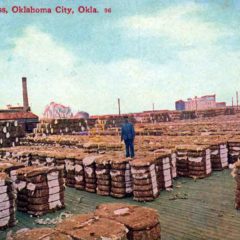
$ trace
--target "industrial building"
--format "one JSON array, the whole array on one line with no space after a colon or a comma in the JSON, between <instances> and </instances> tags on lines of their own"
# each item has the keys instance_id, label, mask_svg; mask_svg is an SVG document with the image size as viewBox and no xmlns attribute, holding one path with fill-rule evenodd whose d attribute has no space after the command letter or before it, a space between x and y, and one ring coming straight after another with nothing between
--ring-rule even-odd
<instances>
[{"instance_id":1,"label":"industrial building","mask_svg":"<svg viewBox=\"0 0 240 240\"><path fill-rule=\"evenodd\" d=\"M31 112L31 109L29 105L28 97L27 82L27 78L23 76L22 81L22 88L23 102L23 106L17 106L7 105L7 109L0 109L0 121L12 120L16 120L23 128L26 132L32 132L33 130L36 126L39 121L39 120L38 116Z\"/></svg>"},{"instance_id":2,"label":"industrial building","mask_svg":"<svg viewBox=\"0 0 240 240\"><path fill-rule=\"evenodd\" d=\"M188 98L187 101L181 100L179 100L175 102L175 106L176 110L182 111L186 110L188 111L203 110L219 108L224 108L226 107L226 103L224 102L216 102L216 95L214 94L212 95L207 95L199 97L195 96L194 98Z\"/></svg>"}]
</instances>

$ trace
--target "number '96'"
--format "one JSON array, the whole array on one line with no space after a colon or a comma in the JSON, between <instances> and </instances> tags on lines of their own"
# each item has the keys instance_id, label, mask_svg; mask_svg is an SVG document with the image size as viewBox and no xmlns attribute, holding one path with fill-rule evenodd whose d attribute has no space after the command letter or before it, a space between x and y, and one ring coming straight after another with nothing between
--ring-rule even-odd
<instances>
[{"instance_id":1,"label":"number '96'","mask_svg":"<svg viewBox=\"0 0 240 240\"><path fill-rule=\"evenodd\" d=\"M105 8L104 11L106 13L111 13L112 11L112 9L110 8Z\"/></svg>"}]
</instances>

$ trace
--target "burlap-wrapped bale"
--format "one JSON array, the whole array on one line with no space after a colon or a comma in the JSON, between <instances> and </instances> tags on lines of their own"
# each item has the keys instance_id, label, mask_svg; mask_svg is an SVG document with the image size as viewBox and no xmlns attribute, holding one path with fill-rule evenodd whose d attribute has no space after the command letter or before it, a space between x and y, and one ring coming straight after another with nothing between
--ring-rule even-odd
<instances>
[{"instance_id":1,"label":"burlap-wrapped bale","mask_svg":"<svg viewBox=\"0 0 240 240\"><path fill-rule=\"evenodd\" d=\"M158 179L158 187L160 190L165 189L171 188L173 185L172 167L171 164L171 152L165 152L160 153L157 153L155 156L156 164L156 168Z\"/></svg>"},{"instance_id":2,"label":"burlap-wrapped bale","mask_svg":"<svg viewBox=\"0 0 240 240\"><path fill-rule=\"evenodd\" d=\"M111 187L111 177L110 173L111 165L111 157L108 157L110 156L103 154L105 155L103 155L96 159L96 169L97 187L97 194L105 196L109 196L110 195Z\"/></svg>"},{"instance_id":3,"label":"burlap-wrapped bale","mask_svg":"<svg viewBox=\"0 0 240 240\"><path fill-rule=\"evenodd\" d=\"M177 152L173 151L171 153L171 159L170 159L171 161L172 175L173 178L175 178L177 177L177 173L176 160L177 162L176 158L177 160L176 153Z\"/></svg>"},{"instance_id":4,"label":"burlap-wrapped bale","mask_svg":"<svg viewBox=\"0 0 240 240\"><path fill-rule=\"evenodd\" d=\"M63 135L68 134L73 134L86 131L91 127L91 124L87 124L91 122L90 121L83 119L72 119L66 118L68 119L42 119L40 123L37 126L37 127L34 132L37 134L37 133L50 135L53 134L59 134Z\"/></svg>"},{"instance_id":5,"label":"burlap-wrapped bale","mask_svg":"<svg viewBox=\"0 0 240 240\"><path fill-rule=\"evenodd\" d=\"M17 121L0 121L0 147L14 147L20 144L20 143L19 139L25 135L25 133L22 127L22 126L19 125Z\"/></svg>"},{"instance_id":6,"label":"burlap-wrapped bale","mask_svg":"<svg viewBox=\"0 0 240 240\"><path fill-rule=\"evenodd\" d=\"M234 163L234 165L231 175L232 173L232 175L235 179L236 183L235 198L235 207L238 211L240 208L240 160L238 160L238 161Z\"/></svg>"},{"instance_id":7,"label":"burlap-wrapped bale","mask_svg":"<svg viewBox=\"0 0 240 240\"><path fill-rule=\"evenodd\" d=\"M228 167L228 151L227 144L223 143L222 144L218 143L210 146L210 155L212 167L212 170L223 170L223 169Z\"/></svg>"},{"instance_id":8,"label":"burlap-wrapped bale","mask_svg":"<svg viewBox=\"0 0 240 240\"><path fill-rule=\"evenodd\" d=\"M233 138L233 139L228 140L228 160L230 164L232 164L236 162L240 157L240 139L236 138Z\"/></svg>"},{"instance_id":9,"label":"burlap-wrapped bale","mask_svg":"<svg viewBox=\"0 0 240 240\"><path fill-rule=\"evenodd\" d=\"M76 240L88 239L89 240L103 239L116 240L127 240L127 229L122 223L112 220L108 218L99 218L91 213L89 214L76 215L65 220L61 223L56 226L56 230L65 234L72 236Z\"/></svg>"},{"instance_id":10,"label":"burlap-wrapped bale","mask_svg":"<svg viewBox=\"0 0 240 240\"><path fill-rule=\"evenodd\" d=\"M79 190L84 190L85 188L85 176L84 171L83 160L85 157L85 155L81 154L80 156L80 154L75 157L75 188Z\"/></svg>"},{"instance_id":11,"label":"burlap-wrapped bale","mask_svg":"<svg viewBox=\"0 0 240 240\"><path fill-rule=\"evenodd\" d=\"M133 190L132 189L132 179L130 165L129 163L130 159L126 159L125 157L117 155L113 155L111 163L111 168L110 172L111 178L111 196L118 198L122 198L131 195Z\"/></svg>"},{"instance_id":12,"label":"burlap-wrapped bale","mask_svg":"<svg viewBox=\"0 0 240 240\"><path fill-rule=\"evenodd\" d=\"M76 182L75 177L75 159L74 155L67 154L69 155L66 156L65 163L65 169L66 173L65 177L66 182L66 186L71 187L75 187Z\"/></svg>"},{"instance_id":13,"label":"burlap-wrapped bale","mask_svg":"<svg viewBox=\"0 0 240 240\"><path fill-rule=\"evenodd\" d=\"M12 240L72 240L74 239L70 236L62 233L51 228L37 228L35 229L26 229L20 230L14 234L9 238Z\"/></svg>"},{"instance_id":14,"label":"burlap-wrapped bale","mask_svg":"<svg viewBox=\"0 0 240 240\"><path fill-rule=\"evenodd\" d=\"M59 149L55 148L57 149L50 148L47 152L47 155L46 162L49 158L49 162L55 163L52 165L55 166L61 167L65 169L64 173L64 177L66 173L65 165L65 161L67 153L67 152L64 151L64 149Z\"/></svg>"},{"instance_id":15,"label":"burlap-wrapped bale","mask_svg":"<svg viewBox=\"0 0 240 240\"><path fill-rule=\"evenodd\" d=\"M4 160L0 159L0 172L5 172L10 177L13 182L13 184L14 186L17 178L16 174L16 170L21 168L25 167L24 164L14 161L8 160Z\"/></svg>"},{"instance_id":16,"label":"burlap-wrapped bale","mask_svg":"<svg viewBox=\"0 0 240 240\"><path fill-rule=\"evenodd\" d=\"M185 177L189 176L189 167L187 154L187 150L184 145L182 146L180 145L176 147L176 162L177 172L177 176L181 176Z\"/></svg>"},{"instance_id":17,"label":"burlap-wrapped bale","mask_svg":"<svg viewBox=\"0 0 240 240\"><path fill-rule=\"evenodd\" d=\"M15 215L15 194L13 185L12 181L7 174L2 172L1 174L0 172L0 230L5 229L5 228L14 226L16 222Z\"/></svg>"},{"instance_id":18,"label":"burlap-wrapped bale","mask_svg":"<svg viewBox=\"0 0 240 240\"><path fill-rule=\"evenodd\" d=\"M16 170L17 179L16 183L17 189L17 206L18 210L37 216L63 208L64 208L64 182L63 178L62 169L57 167L43 167L32 166Z\"/></svg>"},{"instance_id":19,"label":"burlap-wrapped bale","mask_svg":"<svg viewBox=\"0 0 240 240\"><path fill-rule=\"evenodd\" d=\"M158 180L159 178L156 166L156 159L152 156L149 158L145 157L137 159L134 159L134 160L130 162L132 178L133 182L133 192L134 200L141 201L151 201L158 197L160 193Z\"/></svg>"},{"instance_id":20,"label":"burlap-wrapped bale","mask_svg":"<svg viewBox=\"0 0 240 240\"><path fill-rule=\"evenodd\" d=\"M127 239L130 240L157 240L161 239L160 225L159 218L157 211L153 209L144 207L126 204L120 203L112 203L108 204L102 204L96 207L95 215L100 217L107 218L111 219L123 224L128 228Z\"/></svg>"},{"instance_id":21,"label":"burlap-wrapped bale","mask_svg":"<svg viewBox=\"0 0 240 240\"><path fill-rule=\"evenodd\" d=\"M97 182L96 174L95 169L95 160L100 156L95 155L91 155L86 157L83 159L84 172L85 182L85 189L86 191L95 193L96 192Z\"/></svg>"},{"instance_id":22,"label":"burlap-wrapped bale","mask_svg":"<svg viewBox=\"0 0 240 240\"><path fill-rule=\"evenodd\" d=\"M203 146L205 145L197 146L192 145L187 147L188 155L187 153L188 158L189 170L189 175L190 177L203 178L210 175L212 171L210 155L210 151L209 146Z\"/></svg>"}]
</instances>

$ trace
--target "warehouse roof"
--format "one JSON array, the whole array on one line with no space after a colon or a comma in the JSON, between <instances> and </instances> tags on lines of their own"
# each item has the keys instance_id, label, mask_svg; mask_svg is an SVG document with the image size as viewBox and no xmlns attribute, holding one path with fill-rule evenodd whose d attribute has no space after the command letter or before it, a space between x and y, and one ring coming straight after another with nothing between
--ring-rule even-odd
<instances>
[{"instance_id":1,"label":"warehouse roof","mask_svg":"<svg viewBox=\"0 0 240 240\"><path fill-rule=\"evenodd\" d=\"M0 112L0 120L10 120L27 119L38 119L38 116L34 114L31 112L11 112L5 111L7 112Z\"/></svg>"}]
</instances>

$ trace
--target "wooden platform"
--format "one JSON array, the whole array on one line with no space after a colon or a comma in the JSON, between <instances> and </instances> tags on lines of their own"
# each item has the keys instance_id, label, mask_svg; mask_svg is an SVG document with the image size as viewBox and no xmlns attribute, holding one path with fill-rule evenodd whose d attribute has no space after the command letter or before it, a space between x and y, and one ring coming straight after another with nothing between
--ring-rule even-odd
<instances>
[{"instance_id":1,"label":"wooden platform","mask_svg":"<svg viewBox=\"0 0 240 240\"><path fill-rule=\"evenodd\" d=\"M68 188L66 190L66 209L62 211L44 216L44 218L52 218L58 216L60 212L67 211L74 213L85 213L93 210L99 203L106 202L126 202L134 204L138 204L154 208L159 211L162 231L162 240L196 240L200 239L213 240L236 240L240 239L240 211L234 210L234 199L235 183L230 174L230 170L225 170L221 172L214 172L209 178L194 181L193 179L183 178L176 179L174 190L170 192L166 191L161 192L161 196L153 202L145 203L138 203L129 198L120 200L109 197L103 197L93 194ZM11 230L15 231L22 228L43 227L47 225L39 225L35 223L36 218L28 216L27 214L17 213L18 223L16 227L0 232L0 239L5 239L6 233Z\"/></svg>"}]
</instances>

